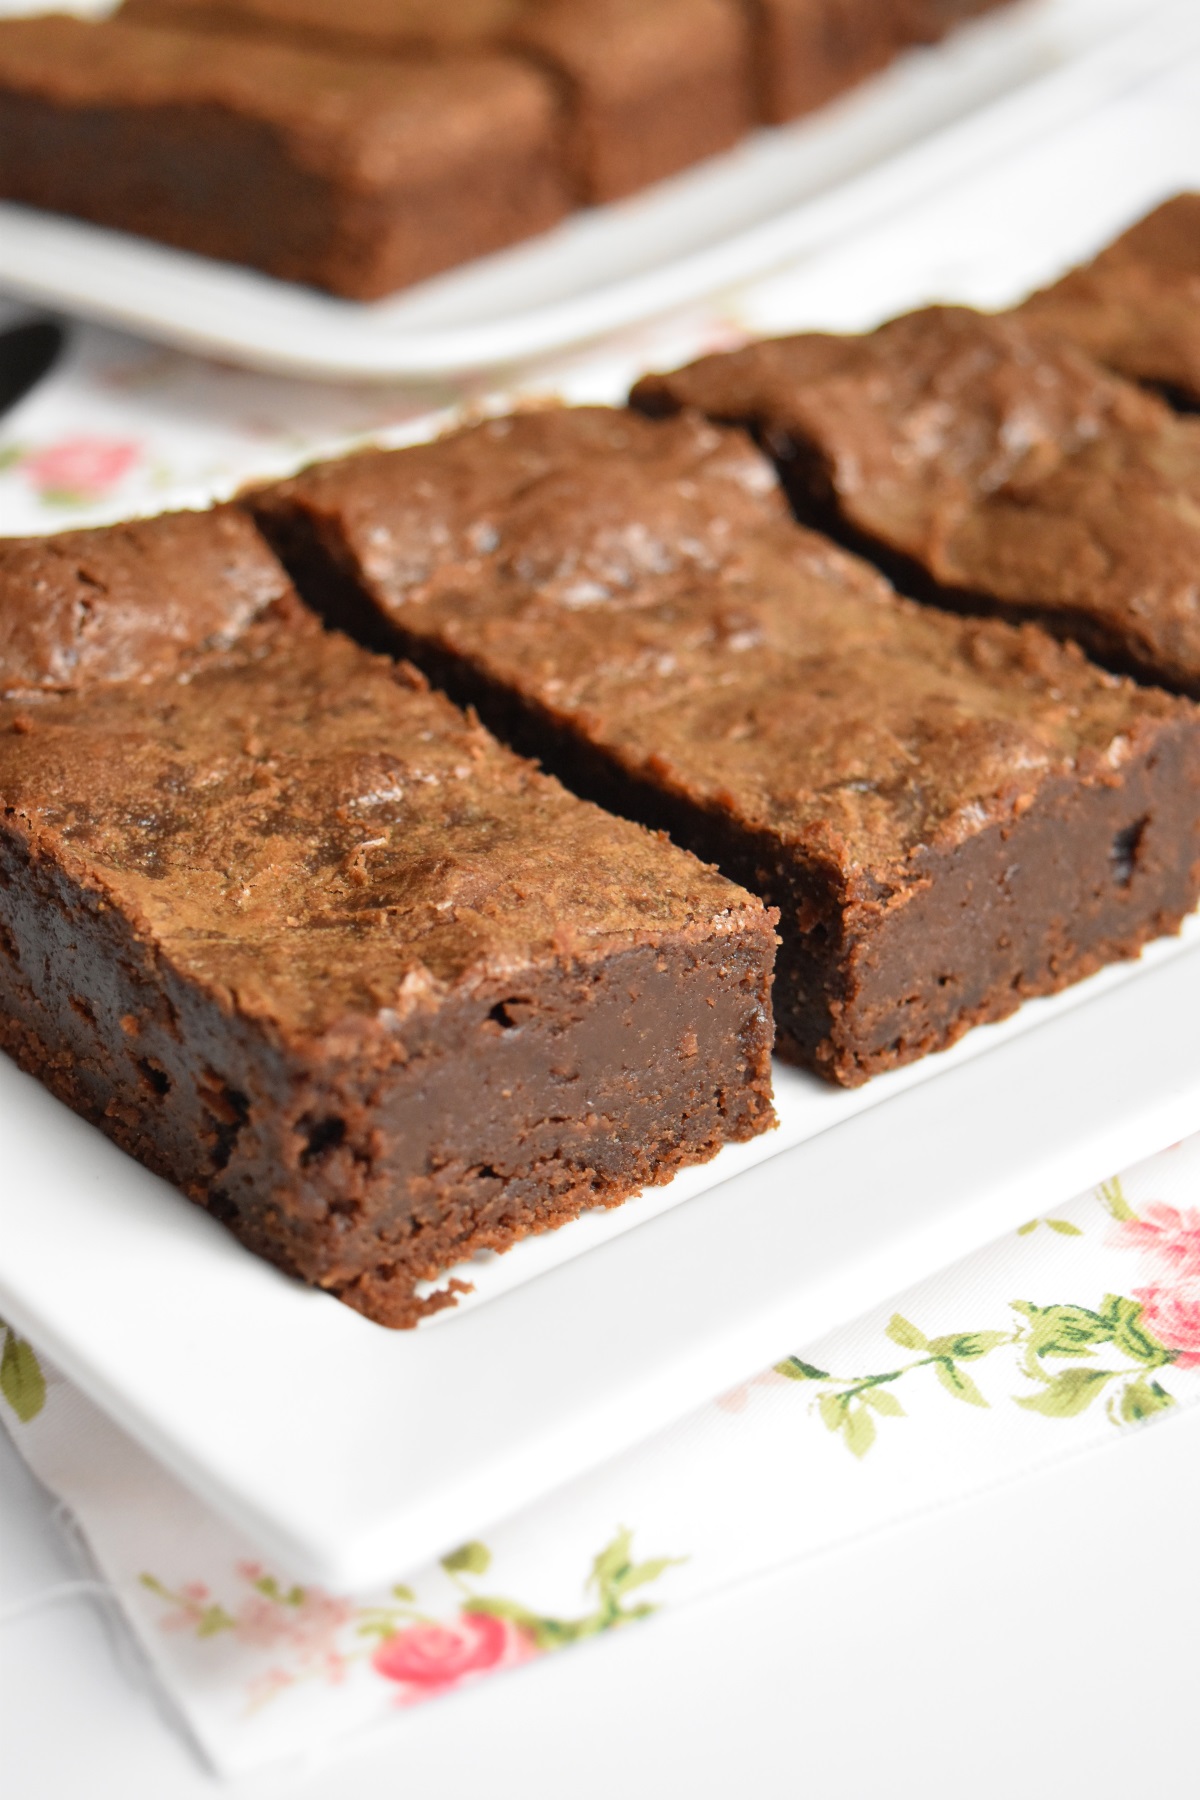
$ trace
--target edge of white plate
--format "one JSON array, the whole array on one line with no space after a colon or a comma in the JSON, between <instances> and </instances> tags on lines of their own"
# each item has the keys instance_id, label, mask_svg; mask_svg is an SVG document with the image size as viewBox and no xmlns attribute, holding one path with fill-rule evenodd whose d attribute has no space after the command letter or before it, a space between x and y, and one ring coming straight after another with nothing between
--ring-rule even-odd
<instances>
[{"instance_id":1,"label":"edge of white plate","mask_svg":"<svg viewBox=\"0 0 1200 1800\"><path fill-rule=\"evenodd\" d=\"M64 1111L62 1131L86 1131L97 1168L119 1159L126 1222L99 1216L87 1183L54 1199L56 1231L73 1236L77 1254L2 1292L4 1314L154 1455L293 1573L351 1589L392 1577L655 1432L737 1381L1030 1216L1200 1126L1200 950L1192 949L782 1154L459 1319L452 1330L389 1335L255 1263L216 1225ZM4 1230L11 1254L22 1215L10 1202Z\"/></svg>"}]
</instances>

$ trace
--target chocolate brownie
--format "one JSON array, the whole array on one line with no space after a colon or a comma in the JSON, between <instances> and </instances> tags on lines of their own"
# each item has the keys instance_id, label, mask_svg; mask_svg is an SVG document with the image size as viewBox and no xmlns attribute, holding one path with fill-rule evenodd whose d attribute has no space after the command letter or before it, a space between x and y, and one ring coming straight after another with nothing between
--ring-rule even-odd
<instances>
[{"instance_id":1,"label":"chocolate brownie","mask_svg":"<svg viewBox=\"0 0 1200 1800\"><path fill-rule=\"evenodd\" d=\"M892 62L902 49L915 40L908 0L754 0L757 83L761 116L771 123L784 122L812 111Z\"/></svg>"},{"instance_id":2,"label":"chocolate brownie","mask_svg":"<svg viewBox=\"0 0 1200 1800\"><path fill-rule=\"evenodd\" d=\"M1115 372L1162 390L1174 403L1188 410L1200 409L1200 194L1181 194L1156 209L1084 266L1074 270L1052 286L1032 296L1018 312L1031 323L1061 333Z\"/></svg>"},{"instance_id":3,"label":"chocolate brownie","mask_svg":"<svg viewBox=\"0 0 1200 1800\"><path fill-rule=\"evenodd\" d=\"M586 199L600 202L620 198L735 144L753 125L750 33L739 0L538 0L523 8L507 39L557 75L564 88L576 174Z\"/></svg>"},{"instance_id":4,"label":"chocolate brownie","mask_svg":"<svg viewBox=\"0 0 1200 1800\"><path fill-rule=\"evenodd\" d=\"M252 1250L387 1325L409 1325L455 1296L416 1290L462 1258L623 1198L770 1126L772 922L758 901L661 838L576 799L429 688L422 677L321 630L279 571L245 519L217 515L231 591L220 594L219 556L205 564L191 524L160 522L163 543L181 529L178 587L166 597L178 661L143 626L165 595L152 555L140 590L124 530L106 562L101 532L6 552L0 615L30 606L29 572L49 568L46 591L65 595L76 559L87 629L114 642L88 660L65 602L53 652L6 631L0 737L0 1045L65 1101L220 1219Z\"/></svg>"},{"instance_id":5,"label":"chocolate brownie","mask_svg":"<svg viewBox=\"0 0 1200 1800\"><path fill-rule=\"evenodd\" d=\"M861 338L813 334L764 342L637 383L633 403L658 416L682 405L751 427L775 456L798 514L873 557L908 593L959 609L1033 619L1077 641L1108 666L1200 696L1200 614L1195 601L1200 542L1200 420L1175 417L1158 398L1106 372L1074 347L1011 316L991 317L962 308L939 307L904 316Z\"/></svg>"},{"instance_id":6,"label":"chocolate brownie","mask_svg":"<svg viewBox=\"0 0 1200 1800\"><path fill-rule=\"evenodd\" d=\"M116 19L96 22L53 16L0 21L0 197L75 215L354 298L373 298L544 229L562 217L571 201L559 144L558 104L552 85L524 61L497 54L399 61L342 57L285 44L149 27Z\"/></svg>"},{"instance_id":7,"label":"chocolate brownie","mask_svg":"<svg viewBox=\"0 0 1200 1800\"><path fill-rule=\"evenodd\" d=\"M45 537L0 539L0 693L6 698L46 696L113 681L148 681L171 674L189 673L222 655L262 621L303 619L304 612L285 573L241 510L227 505L204 512L181 512L99 529L82 529Z\"/></svg>"},{"instance_id":8,"label":"chocolate brownie","mask_svg":"<svg viewBox=\"0 0 1200 1800\"><path fill-rule=\"evenodd\" d=\"M1105 674L1034 627L961 619L903 600L867 565L785 519L748 441L685 416L661 425L589 409L500 420L426 446L320 465L250 500L314 603L413 659L581 793L668 832L780 908L782 940L774 1000L782 1052L847 1085L951 1043L972 1024L1008 1015L1024 996L1057 989L1179 924L1200 883L1200 713L1191 704Z\"/></svg>"},{"instance_id":9,"label":"chocolate brownie","mask_svg":"<svg viewBox=\"0 0 1200 1800\"><path fill-rule=\"evenodd\" d=\"M814 110L890 64L906 49L918 44L937 42L968 18L1006 4L1011 0L748 0L755 23L754 37L760 115L770 122L784 122Z\"/></svg>"},{"instance_id":10,"label":"chocolate brownie","mask_svg":"<svg viewBox=\"0 0 1200 1800\"><path fill-rule=\"evenodd\" d=\"M126 0L121 17L156 22L190 22L216 29L249 31L314 43L351 55L407 55L421 51L460 54L467 50L504 49L525 57L554 83L561 97L568 154L579 197L596 203L620 197L732 145L751 127L750 28L740 0L473 0L467 4L434 4L432 0L346 0L334 9L324 0Z\"/></svg>"}]
</instances>

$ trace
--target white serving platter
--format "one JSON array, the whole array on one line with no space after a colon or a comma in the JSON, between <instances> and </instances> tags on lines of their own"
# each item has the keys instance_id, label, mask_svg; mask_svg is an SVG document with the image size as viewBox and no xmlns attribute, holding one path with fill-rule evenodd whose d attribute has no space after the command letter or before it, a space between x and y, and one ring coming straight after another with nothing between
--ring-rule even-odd
<instances>
[{"instance_id":1,"label":"white serving platter","mask_svg":"<svg viewBox=\"0 0 1200 1800\"><path fill-rule=\"evenodd\" d=\"M1142 70L1165 66L1183 42L1200 41L1200 18L1192 0L1027 0L982 19L933 50L915 52L843 101L792 127L758 133L735 150L627 202L580 214L540 239L372 305L352 303L85 223L13 205L0 205L0 289L30 301L113 324L190 349L296 375L358 379L429 376L507 364L564 347L692 301L823 245L962 171L1094 106Z\"/></svg>"},{"instance_id":2,"label":"white serving platter","mask_svg":"<svg viewBox=\"0 0 1200 1800\"><path fill-rule=\"evenodd\" d=\"M814 1078L781 1070L780 1112L793 1147L737 1174L737 1152L710 1165L706 1190L638 1225L640 1200L625 1209L621 1233L529 1281L435 1328L392 1334L281 1276L243 1251L222 1229L0 1058L5 1174L0 1203L0 1311L180 1477L238 1524L287 1572L351 1590L393 1579L911 1282L1200 1125L1200 919L1182 940L1154 945L1141 966L1105 971L1091 982L972 1035L955 1050L849 1096L819 1091Z\"/></svg>"},{"instance_id":3,"label":"white serving platter","mask_svg":"<svg viewBox=\"0 0 1200 1800\"><path fill-rule=\"evenodd\" d=\"M1179 939L1153 945L1144 957L970 1036L951 1052L843 1095L781 1069L778 1132L632 1202L468 1267L478 1293L459 1311L410 1334L389 1334L277 1275L2 1060L0 1110L6 1156L0 1199L0 1313L34 1337L75 1381L285 1567L347 1587L389 1578L638 1440L749 1373L985 1240L1200 1125L1200 920ZM827 256L811 258L743 295L742 317L765 326L855 325L935 295L1001 302L1095 245L1176 186L1200 183L1200 53L1126 86L1104 106L921 200ZM600 358L598 384L613 381L613 365Z\"/></svg>"}]
</instances>

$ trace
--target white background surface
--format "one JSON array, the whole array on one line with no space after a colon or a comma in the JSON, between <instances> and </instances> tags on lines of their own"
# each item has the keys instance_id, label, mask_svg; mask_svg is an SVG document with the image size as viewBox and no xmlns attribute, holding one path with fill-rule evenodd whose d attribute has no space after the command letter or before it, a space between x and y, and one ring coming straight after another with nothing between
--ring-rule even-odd
<instances>
[{"instance_id":1,"label":"white background surface","mask_svg":"<svg viewBox=\"0 0 1200 1800\"><path fill-rule=\"evenodd\" d=\"M1200 1613L1195 1497L1200 1489L1200 1411L1112 1440L1105 1449L724 1596L420 1708L322 1771L274 1776L224 1790L249 1800L545 1800L559 1794L582 1800L1004 1800L1185 1799L1196 1791L1196 1621ZM211 1800L218 1790L112 1654L110 1637L91 1603L73 1603L0 1632L0 1780L6 1800ZM0 1433L0 1606L70 1572L29 1478Z\"/></svg>"}]
</instances>

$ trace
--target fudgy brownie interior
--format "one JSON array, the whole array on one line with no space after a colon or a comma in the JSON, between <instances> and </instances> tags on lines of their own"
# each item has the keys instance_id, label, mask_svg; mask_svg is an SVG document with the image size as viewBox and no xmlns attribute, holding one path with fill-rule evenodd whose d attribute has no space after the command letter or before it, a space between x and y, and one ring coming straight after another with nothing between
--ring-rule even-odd
<instances>
[{"instance_id":1,"label":"fudgy brownie interior","mask_svg":"<svg viewBox=\"0 0 1200 1800\"><path fill-rule=\"evenodd\" d=\"M387 1325L407 1325L453 1300L453 1290L419 1291L456 1261L627 1196L770 1126L772 923L760 902L659 837L576 799L429 688L421 676L320 629L245 516L227 511L7 545L0 554L0 796L0 1044L64 1100L225 1222L248 1247ZM27 627L31 591L48 602L37 632Z\"/></svg>"}]
</instances>

